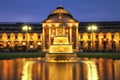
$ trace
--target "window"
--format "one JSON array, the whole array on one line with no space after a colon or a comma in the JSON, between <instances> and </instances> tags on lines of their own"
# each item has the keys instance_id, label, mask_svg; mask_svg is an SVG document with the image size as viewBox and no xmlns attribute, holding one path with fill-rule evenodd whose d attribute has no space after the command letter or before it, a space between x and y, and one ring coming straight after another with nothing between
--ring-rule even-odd
<instances>
[{"instance_id":1,"label":"window","mask_svg":"<svg viewBox=\"0 0 120 80\"><path fill-rule=\"evenodd\" d=\"M88 49L91 49L91 41L88 41Z\"/></svg>"},{"instance_id":2,"label":"window","mask_svg":"<svg viewBox=\"0 0 120 80\"><path fill-rule=\"evenodd\" d=\"M107 47L107 42L105 41L103 41L103 48L106 49Z\"/></svg>"},{"instance_id":3,"label":"window","mask_svg":"<svg viewBox=\"0 0 120 80\"><path fill-rule=\"evenodd\" d=\"M15 35L15 39L19 38L17 37L19 36Z\"/></svg>"},{"instance_id":4,"label":"window","mask_svg":"<svg viewBox=\"0 0 120 80\"><path fill-rule=\"evenodd\" d=\"M104 35L104 38L106 38L106 35Z\"/></svg>"},{"instance_id":5,"label":"window","mask_svg":"<svg viewBox=\"0 0 120 80\"><path fill-rule=\"evenodd\" d=\"M98 39L98 35L96 35L96 39Z\"/></svg>"},{"instance_id":6,"label":"window","mask_svg":"<svg viewBox=\"0 0 120 80\"><path fill-rule=\"evenodd\" d=\"M91 39L90 33L88 36L88 39Z\"/></svg>"},{"instance_id":7,"label":"window","mask_svg":"<svg viewBox=\"0 0 120 80\"><path fill-rule=\"evenodd\" d=\"M120 32L119 34L119 40L120 38Z\"/></svg>"},{"instance_id":8,"label":"window","mask_svg":"<svg viewBox=\"0 0 120 80\"><path fill-rule=\"evenodd\" d=\"M38 39L40 39L40 35L38 35Z\"/></svg>"},{"instance_id":9,"label":"window","mask_svg":"<svg viewBox=\"0 0 120 80\"><path fill-rule=\"evenodd\" d=\"M80 41L80 47L83 47L83 41Z\"/></svg>"},{"instance_id":10,"label":"window","mask_svg":"<svg viewBox=\"0 0 120 80\"><path fill-rule=\"evenodd\" d=\"M114 35L111 36L113 40L114 36Z\"/></svg>"},{"instance_id":11,"label":"window","mask_svg":"<svg viewBox=\"0 0 120 80\"><path fill-rule=\"evenodd\" d=\"M116 44L114 40L112 43L112 49L116 49Z\"/></svg>"},{"instance_id":12,"label":"window","mask_svg":"<svg viewBox=\"0 0 120 80\"><path fill-rule=\"evenodd\" d=\"M10 39L10 35L8 35L8 39Z\"/></svg>"},{"instance_id":13,"label":"window","mask_svg":"<svg viewBox=\"0 0 120 80\"><path fill-rule=\"evenodd\" d=\"M25 35L24 34L23 39L25 39Z\"/></svg>"},{"instance_id":14,"label":"window","mask_svg":"<svg viewBox=\"0 0 120 80\"><path fill-rule=\"evenodd\" d=\"M0 39L2 39L2 35L0 35Z\"/></svg>"},{"instance_id":15,"label":"window","mask_svg":"<svg viewBox=\"0 0 120 80\"><path fill-rule=\"evenodd\" d=\"M80 39L83 39L83 35L80 35Z\"/></svg>"},{"instance_id":16,"label":"window","mask_svg":"<svg viewBox=\"0 0 120 80\"><path fill-rule=\"evenodd\" d=\"M99 49L99 41L96 41L95 44L96 49Z\"/></svg>"}]
</instances>

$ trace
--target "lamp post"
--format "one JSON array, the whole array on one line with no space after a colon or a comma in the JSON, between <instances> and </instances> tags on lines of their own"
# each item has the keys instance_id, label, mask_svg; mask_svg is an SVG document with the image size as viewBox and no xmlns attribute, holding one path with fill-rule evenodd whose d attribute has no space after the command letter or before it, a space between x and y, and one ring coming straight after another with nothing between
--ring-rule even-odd
<instances>
[{"instance_id":1,"label":"lamp post","mask_svg":"<svg viewBox=\"0 0 120 80\"><path fill-rule=\"evenodd\" d=\"M28 47L27 40L27 36L28 30L29 32L32 28L29 26L26 25L22 27L22 30L26 32L26 36L25 34L26 38L26 52Z\"/></svg>"},{"instance_id":2,"label":"lamp post","mask_svg":"<svg viewBox=\"0 0 120 80\"><path fill-rule=\"evenodd\" d=\"M88 26L88 29L87 27L88 31L91 31L92 35L92 39L91 37L92 41L91 39L91 46L93 51L93 35L94 31L98 30L98 27L94 25L90 26Z\"/></svg>"}]
</instances>

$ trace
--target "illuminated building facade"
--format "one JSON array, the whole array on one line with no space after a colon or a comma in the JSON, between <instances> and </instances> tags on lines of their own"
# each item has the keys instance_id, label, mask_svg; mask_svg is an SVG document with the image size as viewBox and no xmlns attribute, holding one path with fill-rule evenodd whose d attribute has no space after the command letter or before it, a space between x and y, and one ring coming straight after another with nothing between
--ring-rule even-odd
<instances>
[{"instance_id":1,"label":"illuminated building facade","mask_svg":"<svg viewBox=\"0 0 120 80\"><path fill-rule=\"evenodd\" d=\"M68 37L70 44L72 44L74 51L92 51L90 50L97 51L120 51L120 22L80 22L74 19L72 15L66 10L62 7L60 7L62 6L58 7L50 13L46 19L43 22L39 23L0 23L0 50L3 51L19 51L19 50L23 51L27 50L28 51L48 51L49 47L53 42L53 40L56 35L59 36L63 35ZM27 26L26 28L24 27L23 29L23 26ZM96 27L93 27L94 26Z\"/></svg>"}]
</instances>

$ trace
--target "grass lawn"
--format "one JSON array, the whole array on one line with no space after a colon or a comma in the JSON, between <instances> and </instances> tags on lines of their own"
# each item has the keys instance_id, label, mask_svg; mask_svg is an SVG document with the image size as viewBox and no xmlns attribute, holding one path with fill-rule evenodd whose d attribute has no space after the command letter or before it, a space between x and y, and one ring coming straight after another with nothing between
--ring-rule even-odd
<instances>
[{"instance_id":1,"label":"grass lawn","mask_svg":"<svg viewBox=\"0 0 120 80\"><path fill-rule=\"evenodd\" d=\"M120 53L78 53L77 56L81 58L85 57L90 58L105 58L116 59L120 59Z\"/></svg>"},{"instance_id":2,"label":"grass lawn","mask_svg":"<svg viewBox=\"0 0 120 80\"><path fill-rule=\"evenodd\" d=\"M13 52L15 53L0 53L0 60L10 59L17 58L28 58L41 57L45 57L45 53L42 52L38 53L17 53ZM91 58L105 58L116 59L120 59L120 53L77 53L77 57L84 58L84 57Z\"/></svg>"},{"instance_id":3,"label":"grass lawn","mask_svg":"<svg viewBox=\"0 0 120 80\"><path fill-rule=\"evenodd\" d=\"M45 53L41 53L43 52L39 53L0 53L0 60L10 59L17 58L30 58L41 57L45 57Z\"/></svg>"}]
</instances>

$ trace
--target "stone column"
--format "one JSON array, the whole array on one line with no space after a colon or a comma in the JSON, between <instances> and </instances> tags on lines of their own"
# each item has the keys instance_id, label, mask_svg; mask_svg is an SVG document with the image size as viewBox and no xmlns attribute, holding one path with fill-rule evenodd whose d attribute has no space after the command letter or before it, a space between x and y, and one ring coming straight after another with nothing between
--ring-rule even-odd
<instances>
[{"instance_id":1,"label":"stone column","mask_svg":"<svg viewBox=\"0 0 120 80\"><path fill-rule=\"evenodd\" d=\"M78 52L78 27L76 27L76 49Z\"/></svg>"},{"instance_id":2,"label":"stone column","mask_svg":"<svg viewBox=\"0 0 120 80\"><path fill-rule=\"evenodd\" d=\"M63 26L63 36L65 36L65 26Z\"/></svg>"},{"instance_id":3,"label":"stone column","mask_svg":"<svg viewBox=\"0 0 120 80\"><path fill-rule=\"evenodd\" d=\"M49 47L51 44L51 27L49 27Z\"/></svg>"},{"instance_id":4,"label":"stone column","mask_svg":"<svg viewBox=\"0 0 120 80\"><path fill-rule=\"evenodd\" d=\"M45 33L44 29L45 31L44 26L42 32L43 30L43 40L42 38L43 46L43 51L45 51Z\"/></svg>"},{"instance_id":5,"label":"stone column","mask_svg":"<svg viewBox=\"0 0 120 80\"><path fill-rule=\"evenodd\" d=\"M70 28L70 44L72 44L72 25Z\"/></svg>"},{"instance_id":6,"label":"stone column","mask_svg":"<svg viewBox=\"0 0 120 80\"><path fill-rule=\"evenodd\" d=\"M58 36L58 27L56 27L56 36Z\"/></svg>"}]
</instances>

